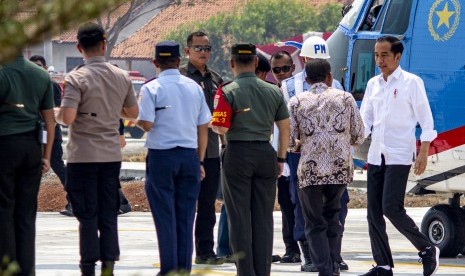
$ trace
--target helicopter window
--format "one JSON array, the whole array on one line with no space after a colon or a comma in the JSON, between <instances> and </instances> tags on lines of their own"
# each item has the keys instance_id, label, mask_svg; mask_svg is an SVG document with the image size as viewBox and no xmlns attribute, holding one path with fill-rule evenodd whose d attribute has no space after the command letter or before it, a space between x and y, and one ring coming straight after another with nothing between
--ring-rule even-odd
<instances>
[{"instance_id":1,"label":"helicopter window","mask_svg":"<svg viewBox=\"0 0 465 276\"><path fill-rule=\"evenodd\" d=\"M354 2L350 5L345 6L343 9L343 14L344 16L340 24L344 26L349 29L352 29L357 19L361 9L363 7L364 1L365 0L354 0Z\"/></svg>"},{"instance_id":2,"label":"helicopter window","mask_svg":"<svg viewBox=\"0 0 465 276\"><path fill-rule=\"evenodd\" d=\"M382 33L387 34L404 34L408 28L411 8L412 6L412 0L392 0L387 12L385 21L383 27Z\"/></svg>"},{"instance_id":3,"label":"helicopter window","mask_svg":"<svg viewBox=\"0 0 465 276\"><path fill-rule=\"evenodd\" d=\"M380 31L382 26L383 20L385 18L387 10L388 10L386 6L385 8L380 10L381 14L379 14L378 19L379 20L375 21L376 25L374 28L374 31Z\"/></svg>"},{"instance_id":4,"label":"helicopter window","mask_svg":"<svg viewBox=\"0 0 465 276\"><path fill-rule=\"evenodd\" d=\"M352 54L352 58L350 68L350 90L356 100L359 101L363 99L363 97L367 83L375 74L375 62L373 53L376 40L357 40L354 45Z\"/></svg>"},{"instance_id":5,"label":"helicopter window","mask_svg":"<svg viewBox=\"0 0 465 276\"><path fill-rule=\"evenodd\" d=\"M383 5L384 1L385 0L376 0L372 2L369 13L367 15L363 23L360 28L360 30L366 31L371 30L377 19Z\"/></svg>"}]
</instances>

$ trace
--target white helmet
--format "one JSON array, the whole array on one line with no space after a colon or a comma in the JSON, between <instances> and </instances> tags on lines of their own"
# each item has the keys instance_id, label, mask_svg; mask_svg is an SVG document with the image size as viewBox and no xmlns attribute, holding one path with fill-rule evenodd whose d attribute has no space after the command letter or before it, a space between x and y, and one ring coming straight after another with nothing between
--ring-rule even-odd
<instances>
[{"instance_id":1,"label":"white helmet","mask_svg":"<svg viewBox=\"0 0 465 276\"><path fill-rule=\"evenodd\" d=\"M322 38L318 36L312 36L308 38L307 38L302 45L300 56L305 57L313 58L326 59L330 58L329 51L329 49L326 41Z\"/></svg>"}]
</instances>

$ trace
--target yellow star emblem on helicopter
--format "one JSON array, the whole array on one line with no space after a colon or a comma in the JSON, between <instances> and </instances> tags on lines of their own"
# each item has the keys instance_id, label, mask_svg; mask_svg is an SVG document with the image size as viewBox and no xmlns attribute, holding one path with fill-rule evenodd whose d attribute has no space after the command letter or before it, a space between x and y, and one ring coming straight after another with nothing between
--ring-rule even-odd
<instances>
[{"instance_id":1,"label":"yellow star emblem on helicopter","mask_svg":"<svg viewBox=\"0 0 465 276\"><path fill-rule=\"evenodd\" d=\"M435 0L430 9L428 17L428 29L431 35L435 41L446 41L450 39L455 33L460 22L461 7L460 0ZM449 8L450 4L452 6L450 11ZM445 25L445 28L439 28L444 25Z\"/></svg>"},{"instance_id":2,"label":"yellow star emblem on helicopter","mask_svg":"<svg viewBox=\"0 0 465 276\"><path fill-rule=\"evenodd\" d=\"M439 23L438 21L437 28L438 28L444 24L448 27L446 28L450 28L450 23L449 25L450 17L456 12L452 11L449 11L448 6L448 2L446 2L446 3L443 10L441 11L436 11L436 15L437 14L439 18Z\"/></svg>"}]
</instances>

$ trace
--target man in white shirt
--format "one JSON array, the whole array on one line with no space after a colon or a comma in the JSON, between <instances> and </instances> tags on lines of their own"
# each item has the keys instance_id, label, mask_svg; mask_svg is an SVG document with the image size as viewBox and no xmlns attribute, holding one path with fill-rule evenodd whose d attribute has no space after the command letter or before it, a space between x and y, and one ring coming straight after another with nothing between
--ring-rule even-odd
<instances>
[{"instance_id":1,"label":"man in white shirt","mask_svg":"<svg viewBox=\"0 0 465 276\"><path fill-rule=\"evenodd\" d=\"M403 70L399 65L403 50L402 42L397 38L390 36L384 36L377 39L375 46L375 61L382 74L374 77L368 82L360 112L365 125L365 137L372 136L372 140L368 155L368 176L367 183L369 232L373 256L377 266L364 275L393 275L392 269L394 265L386 231L386 226L383 215L387 217L396 228L420 251L419 255L423 264L423 275L428 276L433 274L439 266L439 250L420 232L414 222L406 213L404 206L404 199L407 181L411 166L414 161L414 174L421 175L426 168L430 142L436 138L433 119L423 82L419 77ZM422 128L421 147L417 155L415 131L418 122Z\"/></svg>"}]
</instances>

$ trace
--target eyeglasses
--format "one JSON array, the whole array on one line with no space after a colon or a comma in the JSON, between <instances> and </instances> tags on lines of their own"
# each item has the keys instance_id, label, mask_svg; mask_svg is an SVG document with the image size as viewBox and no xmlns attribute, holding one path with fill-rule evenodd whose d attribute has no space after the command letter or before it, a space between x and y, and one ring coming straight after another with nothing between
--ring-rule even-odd
<instances>
[{"instance_id":1,"label":"eyeglasses","mask_svg":"<svg viewBox=\"0 0 465 276\"><path fill-rule=\"evenodd\" d=\"M212 47L209 45L204 46L198 45L196 46L191 46L194 50L196 52L201 52L202 50L206 52L207 53L211 51Z\"/></svg>"},{"instance_id":2,"label":"eyeglasses","mask_svg":"<svg viewBox=\"0 0 465 276\"><path fill-rule=\"evenodd\" d=\"M280 67L276 67L272 68L272 71L277 74L281 73L281 71L285 73L289 72L291 70L292 66L293 65L287 65Z\"/></svg>"}]
</instances>

